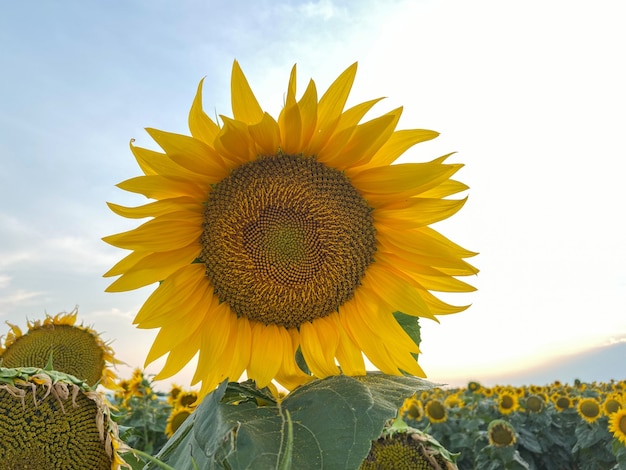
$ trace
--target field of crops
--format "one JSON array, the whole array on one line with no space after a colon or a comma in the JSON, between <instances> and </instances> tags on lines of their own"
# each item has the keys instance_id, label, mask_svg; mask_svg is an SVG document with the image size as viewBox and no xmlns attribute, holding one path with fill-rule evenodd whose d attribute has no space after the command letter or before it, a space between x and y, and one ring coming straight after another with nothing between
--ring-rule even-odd
<instances>
[{"instance_id":1,"label":"field of crops","mask_svg":"<svg viewBox=\"0 0 626 470\"><path fill-rule=\"evenodd\" d=\"M409 426L424 431L432 436L455 456L458 469L486 469L610 470L626 468L626 381L614 381L609 383L584 383L564 384L555 382L547 386L531 385L520 387L503 386L485 387L476 382L470 382L466 387L429 390L408 398L398 413ZM130 446L154 455L193 410L196 397L194 392L175 387L168 394L154 393L151 382L138 369L131 379L122 381L123 390L117 393L115 400L118 410L116 414L122 437Z\"/></svg>"}]
</instances>

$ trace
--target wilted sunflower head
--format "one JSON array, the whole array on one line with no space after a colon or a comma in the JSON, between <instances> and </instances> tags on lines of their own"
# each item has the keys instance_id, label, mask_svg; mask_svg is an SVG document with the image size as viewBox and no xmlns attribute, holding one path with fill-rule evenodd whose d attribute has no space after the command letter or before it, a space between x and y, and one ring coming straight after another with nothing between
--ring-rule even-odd
<instances>
[{"instance_id":1,"label":"wilted sunflower head","mask_svg":"<svg viewBox=\"0 0 626 470\"><path fill-rule=\"evenodd\" d=\"M515 444L516 440L515 430L511 424L504 420L497 419L491 421L488 426L488 437L490 445L496 447L507 447Z\"/></svg>"},{"instance_id":2,"label":"wilted sunflower head","mask_svg":"<svg viewBox=\"0 0 626 470\"><path fill-rule=\"evenodd\" d=\"M580 400L577 405L577 411L580 417L584 419L587 423L592 423L596 421L601 417L602 411L601 406L597 399L591 397L587 397Z\"/></svg>"},{"instance_id":3,"label":"wilted sunflower head","mask_svg":"<svg viewBox=\"0 0 626 470\"><path fill-rule=\"evenodd\" d=\"M77 309L67 313L60 313L54 316L46 315L45 320L28 321L28 331L24 335L18 326L12 324L2 346L0 343L0 360L3 366L8 368L29 367L44 368L51 359L54 370L61 371L79 378L93 387L98 384L108 388L116 388L116 375L111 367L122 362L115 358L114 353L110 345L102 340L99 334L89 327L82 325L76 325Z\"/></svg>"},{"instance_id":4,"label":"wilted sunflower head","mask_svg":"<svg viewBox=\"0 0 626 470\"><path fill-rule=\"evenodd\" d=\"M0 367L0 465L2 469L21 470L50 468L103 470L116 469L125 464L117 452L120 447L116 424L111 420L104 396L92 390L89 385L67 374L30 367L11 369Z\"/></svg>"},{"instance_id":5,"label":"wilted sunflower head","mask_svg":"<svg viewBox=\"0 0 626 470\"><path fill-rule=\"evenodd\" d=\"M139 328L161 328L145 362L149 363L167 354L167 360L158 378L166 378L181 370L198 352L199 358L192 384L202 381L201 396L227 377L237 380L244 371L263 388L274 379L290 389L311 379L303 368L320 378L341 373L349 375L365 375L364 353L382 373L425 376L414 357L419 347L393 316L394 311L429 318L465 310L441 301L430 291L467 292L475 289L456 277L476 274L477 270L464 260L476 253L465 250L428 226L459 211L466 199L447 199L468 187L450 178L462 165L446 162L447 155L425 163L393 163L411 146L438 136L436 132L418 129L396 130L402 107L365 122L361 122L378 98L344 110L356 73L356 63L343 72L319 99L316 84L311 80L299 101L296 97L296 67L289 78L284 107L276 119L263 111L237 62L233 63L231 93L233 117L221 116L221 126L202 111L202 81L189 113L190 136L147 129L164 153L130 145L143 174L117 185L155 200L149 204L132 208L108 204L115 213L128 218L150 219L134 230L105 237L105 242L132 252L104 275L120 277L106 290L123 291L161 282L134 319ZM297 350L307 365L301 369L294 359Z\"/></svg>"},{"instance_id":6,"label":"wilted sunflower head","mask_svg":"<svg viewBox=\"0 0 626 470\"><path fill-rule=\"evenodd\" d=\"M413 428L405 426L399 428L393 425L389 428L385 429L381 437L373 442L369 453L358 470L377 470L381 469L410 470L457 470L458 468L455 462L459 454L453 454L447 451L438 441L428 434Z\"/></svg>"},{"instance_id":7,"label":"wilted sunflower head","mask_svg":"<svg viewBox=\"0 0 626 470\"><path fill-rule=\"evenodd\" d=\"M613 433L614 438L618 440L623 444L626 445L626 408L623 408L618 411L612 414L609 419L609 431Z\"/></svg>"},{"instance_id":8,"label":"wilted sunflower head","mask_svg":"<svg viewBox=\"0 0 626 470\"><path fill-rule=\"evenodd\" d=\"M536 413L540 413L543 409L545 405L545 401L541 396L532 394L528 396L525 401L526 407L529 411Z\"/></svg>"}]
</instances>

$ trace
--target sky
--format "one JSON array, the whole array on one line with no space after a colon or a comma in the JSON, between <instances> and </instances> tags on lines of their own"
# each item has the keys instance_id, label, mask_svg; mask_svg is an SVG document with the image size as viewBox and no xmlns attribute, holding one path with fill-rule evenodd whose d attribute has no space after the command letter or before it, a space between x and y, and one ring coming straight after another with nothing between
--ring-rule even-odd
<instances>
[{"instance_id":1,"label":"sky","mask_svg":"<svg viewBox=\"0 0 626 470\"><path fill-rule=\"evenodd\" d=\"M407 152L400 161L426 161L454 151L451 161L465 164L456 177L470 186L468 202L458 215L433 227L456 242L480 254L471 261L481 272L470 280L478 292L443 297L452 303L473 305L465 312L422 323L421 365L432 381L461 385L469 380L495 381L505 374L538 366L555 358L626 341L626 225L624 219L626 72L621 59L626 38L619 1L499 0L281 1L137 0L102 2L6 2L0 20L0 335L8 331L5 321L25 327L27 321L79 307L79 320L99 331L126 365L118 367L118 374L128 377L134 367L141 367L157 330L136 330L131 320L155 286L124 293L104 293L111 280L101 276L126 253L102 242L101 237L134 228L138 222L115 216L105 202L133 206L147 201L114 186L140 173L127 145L132 137L140 147L157 148L144 130L145 126L188 135L187 114L200 79L205 78L203 101L208 115L231 115L229 82L233 59L239 61L261 105L274 116L280 111L291 67L297 62L300 91L312 77L322 91L348 66L358 60L359 68L348 106L384 95L370 117L405 106L398 128L432 128L442 135ZM194 369L191 365L170 381L187 385ZM626 364L615 360L615 379L626 378ZM156 373L164 361L156 361L146 372Z\"/></svg>"}]
</instances>

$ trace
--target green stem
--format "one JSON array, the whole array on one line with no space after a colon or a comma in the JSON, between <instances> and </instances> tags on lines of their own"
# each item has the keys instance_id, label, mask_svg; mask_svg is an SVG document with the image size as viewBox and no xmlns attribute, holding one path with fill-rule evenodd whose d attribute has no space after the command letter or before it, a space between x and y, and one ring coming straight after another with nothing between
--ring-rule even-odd
<instances>
[{"instance_id":1,"label":"green stem","mask_svg":"<svg viewBox=\"0 0 626 470\"><path fill-rule=\"evenodd\" d=\"M135 449L129 449L128 451L145 459L157 465L157 466L166 470L176 470L176 469L159 460L155 457L149 454L139 450Z\"/></svg>"}]
</instances>

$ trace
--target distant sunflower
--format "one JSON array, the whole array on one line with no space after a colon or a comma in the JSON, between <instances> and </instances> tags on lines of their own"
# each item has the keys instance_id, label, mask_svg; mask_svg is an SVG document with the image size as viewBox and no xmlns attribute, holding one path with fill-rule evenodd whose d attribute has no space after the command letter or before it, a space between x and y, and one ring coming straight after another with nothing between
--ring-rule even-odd
<instances>
[{"instance_id":1,"label":"distant sunflower","mask_svg":"<svg viewBox=\"0 0 626 470\"><path fill-rule=\"evenodd\" d=\"M18 326L9 324L10 329L4 341L4 345L0 344L0 360L3 367L13 368L22 367L31 367L44 368L51 358L54 370L66 373L85 381L92 387L99 383L108 388L116 388L116 375L112 369L113 365L122 363L115 358L112 347L103 341L98 333L92 329L83 325L76 325L77 309L67 313L60 313L54 316L46 315L45 319L27 323L28 331L24 335Z\"/></svg>"},{"instance_id":2,"label":"distant sunflower","mask_svg":"<svg viewBox=\"0 0 626 470\"><path fill-rule=\"evenodd\" d=\"M310 371L317 377L366 374L363 352L379 370L389 374L425 375L414 359L419 348L393 317L393 311L430 318L465 310L440 301L430 291L469 292L475 289L456 277L473 275L478 271L463 259L474 256L428 226L455 214L467 199L445 199L468 188L464 184L450 179L463 165L446 163L447 155L426 163L391 164L411 146L438 136L436 132L416 129L395 131L402 107L360 124L364 116L379 99L365 102L343 111L356 74L356 63L340 75L319 100L315 84L312 80L300 100L296 101L296 68L292 70L283 108L277 120L262 110L237 62L233 63L231 87L233 118L221 116L223 127L217 124L202 111L201 81L189 115L190 137L147 128L164 154L131 145L131 150L145 175L119 183L119 188L156 200L143 206L131 208L108 204L115 213L128 218L153 218L134 230L105 237L104 242L133 251L104 275L121 277L109 286L107 291L126 291L161 282L134 319L139 328L160 328L145 364L169 354L158 380L176 374L199 352L197 368L191 384L202 382L201 396L227 377L236 380L244 371L262 388L274 379L289 389L310 380L295 361L299 349Z\"/></svg>"},{"instance_id":3,"label":"distant sunflower","mask_svg":"<svg viewBox=\"0 0 626 470\"><path fill-rule=\"evenodd\" d=\"M545 401L542 396L533 394L527 397L525 401L526 409L534 413L540 413L543 409L545 405Z\"/></svg>"},{"instance_id":4,"label":"distant sunflower","mask_svg":"<svg viewBox=\"0 0 626 470\"><path fill-rule=\"evenodd\" d=\"M622 398L619 394L613 393L606 396L602 404L603 412L606 416L608 416L618 411L624 407L622 402Z\"/></svg>"},{"instance_id":5,"label":"distant sunflower","mask_svg":"<svg viewBox=\"0 0 626 470\"><path fill-rule=\"evenodd\" d=\"M519 408L518 398L516 394L508 391L504 391L498 395L497 401L498 405L498 409L501 414L509 414L515 411Z\"/></svg>"},{"instance_id":6,"label":"distant sunflower","mask_svg":"<svg viewBox=\"0 0 626 470\"><path fill-rule=\"evenodd\" d=\"M117 426L110 417L104 396L90 388L88 384L77 380L72 376L55 371L48 371L32 367L13 369L0 367L0 468L10 470L61 468L71 470L101 470L118 469L121 465L128 467L118 453L122 445L118 437Z\"/></svg>"},{"instance_id":7,"label":"distant sunflower","mask_svg":"<svg viewBox=\"0 0 626 470\"><path fill-rule=\"evenodd\" d=\"M587 423L592 423L598 420L602 414L601 404L595 398L587 397L580 400L577 405L577 411L580 417L584 419Z\"/></svg>"},{"instance_id":8,"label":"distant sunflower","mask_svg":"<svg viewBox=\"0 0 626 470\"><path fill-rule=\"evenodd\" d=\"M559 411L563 411L566 409L572 408L573 404L574 404L572 398L566 395L557 394L553 394L551 397L556 409Z\"/></svg>"},{"instance_id":9,"label":"distant sunflower","mask_svg":"<svg viewBox=\"0 0 626 470\"><path fill-rule=\"evenodd\" d=\"M447 410L444 404L441 400L437 399L432 399L426 403L425 408L425 416L429 419L431 423L444 423L447 419Z\"/></svg>"},{"instance_id":10,"label":"distant sunflower","mask_svg":"<svg viewBox=\"0 0 626 470\"><path fill-rule=\"evenodd\" d=\"M424 416L424 409L421 400L411 397L413 398L406 399L400 411L400 415L406 419L410 419L416 421L421 420Z\"/></svg>"},{"instance_id":11,"label":"distant sunflower","mask_svg":"<svg viewBox=\"0 0 626 470\"><path fill-rule=\"evenodd\" d=\"M609 431L613 433L615 439L619 440L622 444L626 445L626 408L623 408L618 411L612 414L609 418Z\"/></svg>"},{"instance_id":12,"label":"distant sunflower","mask_svg":"<svg viewBox=\"0 0 626 470\"><path fill-rule=\"evenodd\" d=\"M193 408L186 406L180 406L172 408L166 424L165 431L164 431L168 438L173 436L176 431L191 414L194 410Z\"/></svg>"},{"instance_id":13,"label":"distant sunflower","mask_svg":"<svg viewBox=\"0 0 626 470\"><path fill-rule=\"evenodd\" d=\"M513 446L516 442L516 438L515 431L512 425L506 421L499 419L491 421L488 426L488 438L490 446L499 447L504 447Z\"/></svg>"}]
</instances>

